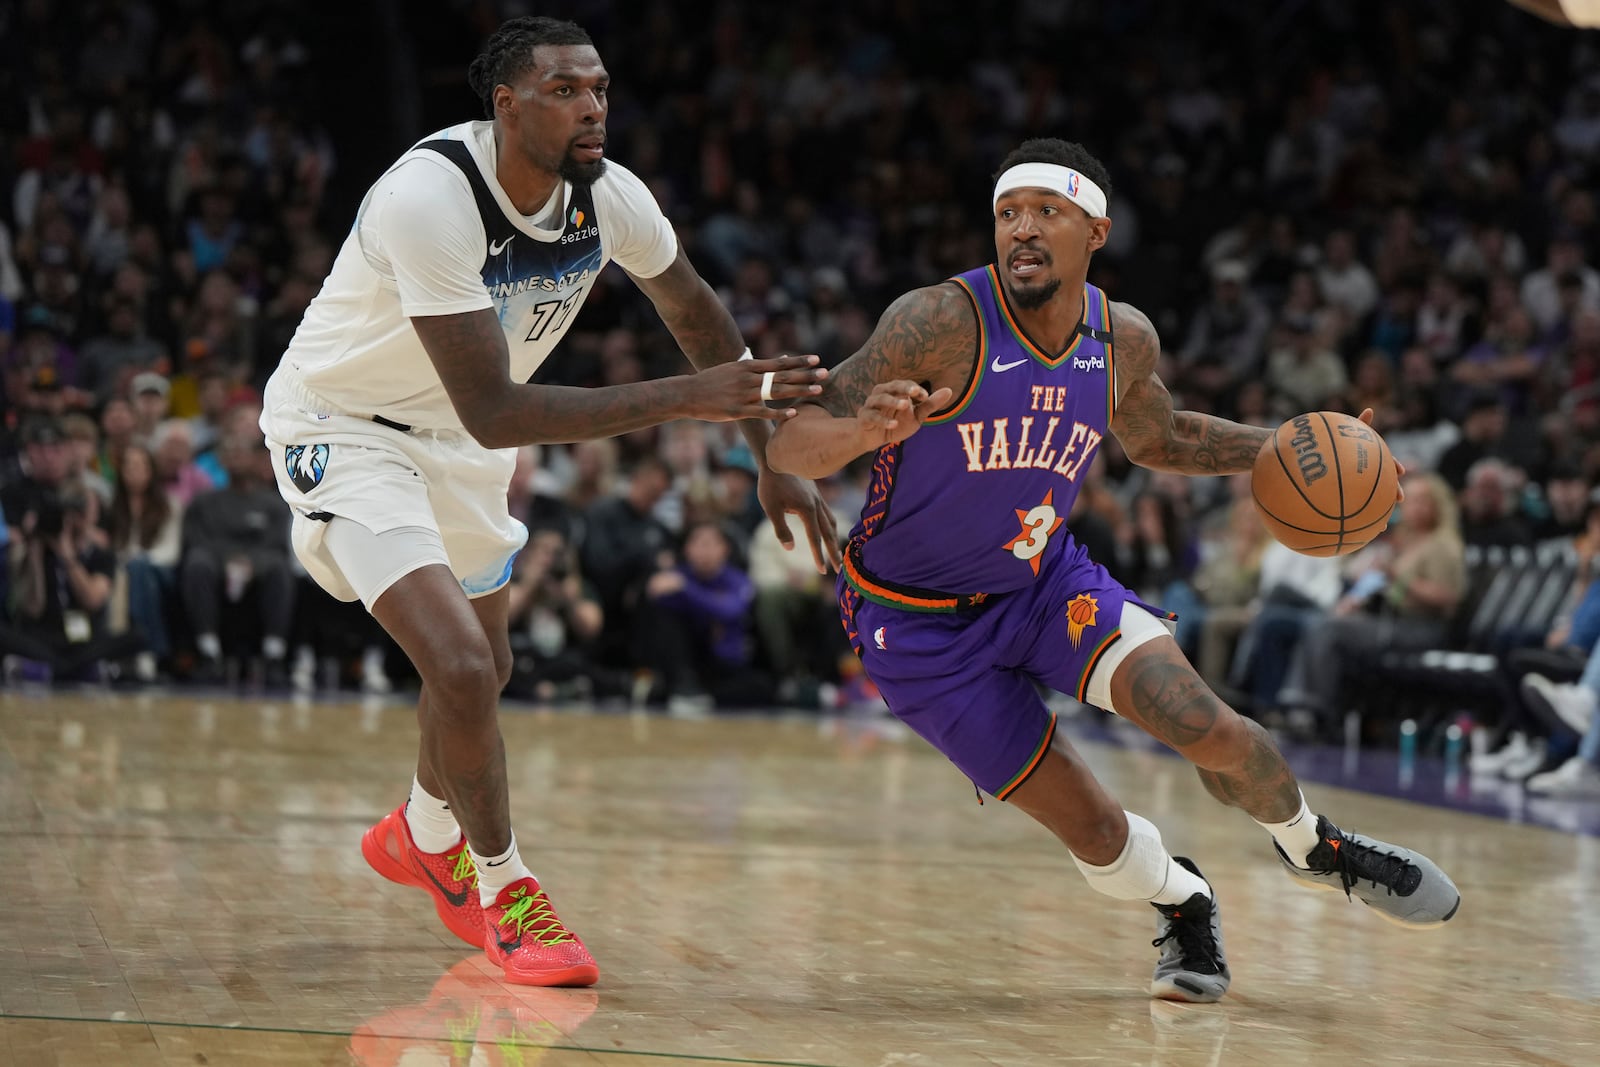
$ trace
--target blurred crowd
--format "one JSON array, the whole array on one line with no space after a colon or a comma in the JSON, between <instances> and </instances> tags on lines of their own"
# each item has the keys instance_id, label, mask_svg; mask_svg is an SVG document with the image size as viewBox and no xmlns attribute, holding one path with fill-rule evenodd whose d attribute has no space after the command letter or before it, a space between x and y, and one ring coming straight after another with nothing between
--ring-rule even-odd
<instances>
[{"instance_id":1,"label":"blurred crowd","mask_svg":"<svg viewBox=\"0 0 1600 1067\"><path fill-rule=\"evenodd\" d=\"M1314 561L1271 545L1252 513L1245 479L1177 479L1134 468L1108 439L1070 527L1123 582L1183 616L1181 640L1209 677L1259 714L1319 730L1337 710L1341 663L1359 656L1374 613L1398 647L1440 641L1461 602L1463 546L1562 544L1590 558L1589 495L1600 479L1600 227L1593 191L1600 149L1600 56L1593 36L1545 26L1505 5L1304 3L1211 6L1028 0L976 21L966 5L865 0L808 7L717 5L684 34L676 4L541 4L588 27L613 75L610 153L646 179L757 353L816 352L832 364L857 349L890 298L991 259L987 204L993 166L1023 136L1056 134L1086 143L1111 169L1113 231L1090 280L1147 311L1164 336L1162 374L1178 404L1268 426L1302 410L1369 408L1411 479L1393 535L1345 561ZM325 102L365 89L291 0L208 6L111 0L79 10L23 0L5 14L0 114L0 369L0 496L8 538L3 646L9 676L229 679L385 688L404 665L360 612L333 608L294 563L255 419L262 385L318 287L361 191L412 138L478 113L463 72L484 33L526 4L477 2L399 14L373 48L410 130L324 122ZM787 554L753 502L754 463L732 428L678 423L607 442L523 450L511 498L533 535L514 573L517 692L530 697L609 696L689 704L831 703L861 689L831 612L832 590L804 553ZM620 272L607 272L540 381L603 385L687 369L653 312ZM824 486L844 530L854 518L864 482L854 469Z\"/></svg>"}]
</instances>

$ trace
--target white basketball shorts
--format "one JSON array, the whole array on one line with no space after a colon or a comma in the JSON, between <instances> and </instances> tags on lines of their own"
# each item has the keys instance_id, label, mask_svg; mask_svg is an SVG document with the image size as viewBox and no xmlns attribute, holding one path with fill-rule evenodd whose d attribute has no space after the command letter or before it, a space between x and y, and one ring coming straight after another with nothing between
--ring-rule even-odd
<instances>
[{"instance_id":1,"label":"white basketball shorts","mask_svg":"<svg viewBox=\"0 0 1600 1067\"><path fill-rule=\"evenodd\" d=\"M335 408L306 390L283 368L268 382L261 421L280 492L293 511L293 547L297 557L317 584L340 601L363 600L369 608L381 590L357 589L323 542L332 518L352 520L379 536L405 528L432 531L438 539L412 537L394 540L410 558L392 561L390 582L422 566L445 561L469 598L493 594L509 582L513 561L527 539L526 527L508 513L507 492L515 464L515 450L487 450L462 430L402 431Z\"/></svg>"}]
</instances>

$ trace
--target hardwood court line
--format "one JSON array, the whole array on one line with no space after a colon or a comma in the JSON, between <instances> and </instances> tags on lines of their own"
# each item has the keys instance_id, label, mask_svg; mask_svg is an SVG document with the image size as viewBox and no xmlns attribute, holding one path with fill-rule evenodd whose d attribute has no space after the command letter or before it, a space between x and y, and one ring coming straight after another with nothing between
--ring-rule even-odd
<instances>
[{"instance_id":1,"label":"hardwood court line","mask_svg":"<svg viewBox=\"0 0 1600 1067\"><path fill-rule=\"evenodd\" d=\"M64 1023L157 1027L195 1031L248 1032L341 1038L353 1036L353 1031L244 1025L224 1025L165 1020L111 1019L9 1013L0 1012L0 1019ZM744 1058L697 1054L568 1045L554 1045L513 1039L502 1041L497 1042L526 1048L684 1061L709 1062L757 1067L838 1067L833 1065L799 1061ZM449 1038L428 1034L387 1034L382 1036L448 1043Z\"/></svg>"}]
</instances>

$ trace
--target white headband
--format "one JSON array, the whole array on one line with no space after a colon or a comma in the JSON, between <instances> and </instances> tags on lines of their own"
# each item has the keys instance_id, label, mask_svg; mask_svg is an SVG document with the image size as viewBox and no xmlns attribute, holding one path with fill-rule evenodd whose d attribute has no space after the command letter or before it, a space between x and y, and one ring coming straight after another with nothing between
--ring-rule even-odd
<instances>
[{"instance_id":1,"label":"white headband","mask_svg":"<svg viewBox=\"0 0 1600 1067\"><path fill-rule=\"evenodd\" d=\"M1092 218L1106 218L1107 197L1101 188L1087 177L1076 171L1060 165L1040 162L1028 162L1014 166L1001 174L994 191L994 202L996 206L1001 196L1021 188L1041 188L1056 193L1080 207Z\"/></svg>"}]
</instances>

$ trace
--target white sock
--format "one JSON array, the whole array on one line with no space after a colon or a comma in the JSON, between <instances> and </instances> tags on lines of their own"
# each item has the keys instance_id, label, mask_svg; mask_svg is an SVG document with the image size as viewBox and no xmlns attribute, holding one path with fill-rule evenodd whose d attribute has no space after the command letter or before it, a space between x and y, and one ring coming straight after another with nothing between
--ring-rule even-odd
<instances>
[{"instance_id":1,"label":"white sock","mask_svg":"<svg viewBox=\"0 0 1600 1067\"><path fill-rule=\"evenodd\" d=\"M1289 859L1298 866L1307 869L1306 860L1309 855L1320 843L1317 827L1318 819L1310 810L1302 793L1299 812L1284 823L1256 822L1270 832Z\"/></svg>"},{"instance_id":2,"label":"white sock","mask_svg":"<svg viewBox=\"0 0 1600 1067\"><path fill-rule=\"evenodd\" d=\"M204 656L211 659L217 659L221 657L221 647L218 635L211 633L197 634L196 641L197 650Z\"/></svg>"},{"instance_id":3,"label":"white sock","mask_svg":"<svg viewBox=\"0 0 1600 1067\"><path fill-rule=\"evenodd\" d=\"M492 905L502 889L523 878L533 877L519 855L514 833L508 848L497 856L481 856L469 847L469 851L477 867L480 902L484 908Z\"/></svg>"},{"instance_id":4,"label":"white sock","mask_svg":"<svg viewBox=\"0 0 1600 1067\"><path fill-rule=\"evenodd\" d=\"M1073 855L1074 861L1092 889L1117 899L1140 900L1169 905L1182 904L1196 893L1212 898L1211 889L1202 878L1178 864L1166 851L1158 829L1144 817L1126 811L1129 833L1128 840L1119 856L1108 866L1093 866Z\"/></svg>"},{"instance_id":5,"label":"white sock","mask_svg":"<svg viewBox=\"0 0 1600 1067\"><path fill-rule=\"evenodd\" d=\"M435 854L442 853L456 846L461 841L461 831L446 802L429 794L415 777L404 815L414 841L421 852Z\"/></svg>"},{"instance_id":6,"label":"white sock","mask_svg":"<svg viewBox=\"0 0 1600 1067\"><path fill-rule=\"evenodd\" d=\"M287 644L285 638L274 636L268 636L263 639L262 646L263 655L266 659L275 660L282 660L287 654Z\"/></svg>"}]
</instances>

